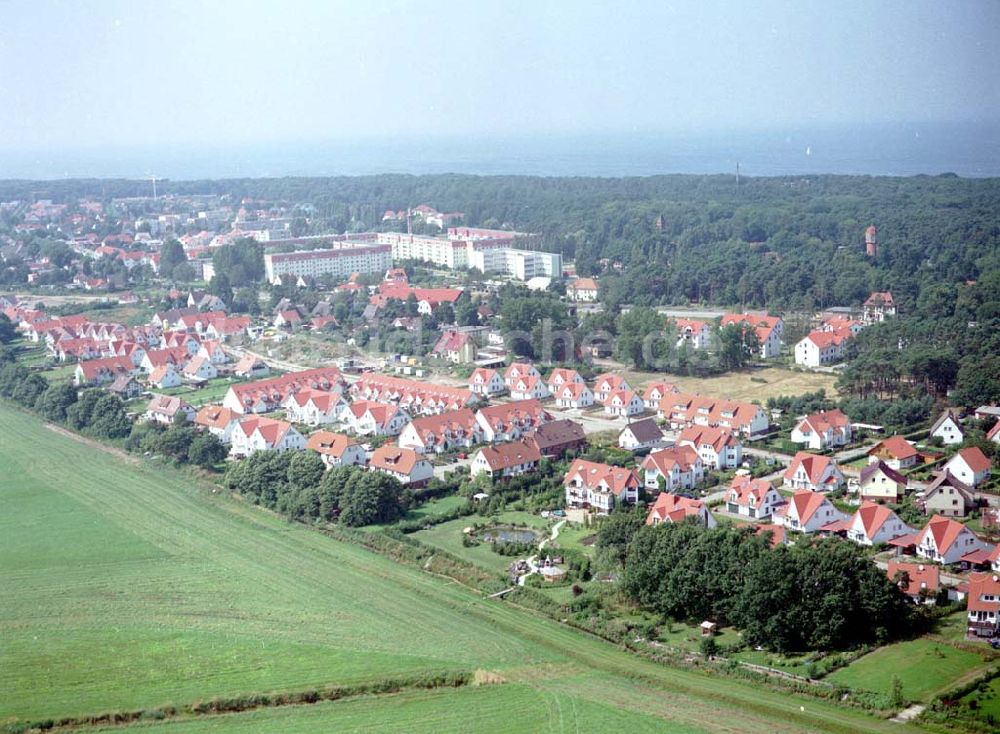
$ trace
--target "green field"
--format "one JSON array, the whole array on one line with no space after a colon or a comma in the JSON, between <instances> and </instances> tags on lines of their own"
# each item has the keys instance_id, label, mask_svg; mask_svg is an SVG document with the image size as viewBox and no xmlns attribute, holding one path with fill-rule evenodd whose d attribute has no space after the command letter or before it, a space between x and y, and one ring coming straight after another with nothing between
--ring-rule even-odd
<instances>
[{"instance_id":1,"label":"green field","mask_svg":"<svg viewBox=\"0 0 1000 734\"><path fill-rule=\"evenodd\" d=\"M463 530L475 524L491 524L493 520L476 515L441 523L425 530L418 531L413 537L428 545L450 553L490 571L504 573L514 558L494 553L489 543L483 542L476 546L467 547L463 545ZM508 511L497 516L498 524L526 523L541 533L540 537L545 538L551 524L548 520L526 512Z\"/></svg>"},{"instance_id":2,"label":"green field","mask_svg":"<svg viewBox=\"0 0 1000 734\"><path fill-rule=\"evenodd\" d=\"M507 682L478 688L438 690L168 722L150 727L193 731L572 731L633 729L675 732L814 732L917 731L851 710L739 682L657 665L504 602L487 600L459 585L407 567L235 501L170 468L131 460L47 429L37 419L0 405L0 501L0 721L132 710L230 696L361 682L432 671L487 670Z\"/></svg>"},{"instance_id":3,"label":"green field","mask_svg":"<svg viewBox=\"0 0 1000 734\"><path fill-rule=\"evenodd\" d=\"M898 676L902 684L904 697L911 700L927 701L940 691L951 687L962 677L985 670L988 666L979 655L925 638L886 646L860 658L846 667L832 673L827 679L833 683L884 693L890 692L892 676Z\"/></svg>"}]
</instances>

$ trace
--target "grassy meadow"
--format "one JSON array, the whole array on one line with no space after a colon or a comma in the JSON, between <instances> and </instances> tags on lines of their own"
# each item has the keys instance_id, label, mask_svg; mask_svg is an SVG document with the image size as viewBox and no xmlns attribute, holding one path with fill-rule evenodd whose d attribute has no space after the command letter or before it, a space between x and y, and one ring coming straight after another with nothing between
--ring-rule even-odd
<instances>
[{"instance_id":1,"label":"grassy meadow","mask_svg":"<svg viewBox=\"0 0 1000 734\"><path fill-rule=\"evenodd\" d=\"M0 502L0 723L187 704L219 697L302 690L435 672L483 670L502 683L473 688L441 689L135 725L182 732L311 731L590 731L743 732L769 734L808 732L905 732L918 730L812 699L655 664L505 602L487 600L457 584L396 563L246 505L169 468L126 459L46 428L39 420L0 403Z\"/></svg>"}]
</instances>

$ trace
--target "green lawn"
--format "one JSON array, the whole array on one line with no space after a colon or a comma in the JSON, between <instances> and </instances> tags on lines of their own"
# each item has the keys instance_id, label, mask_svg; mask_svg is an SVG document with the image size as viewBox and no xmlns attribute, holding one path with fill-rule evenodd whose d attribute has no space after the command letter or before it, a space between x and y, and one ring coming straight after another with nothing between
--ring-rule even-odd
<instances>
[{"instance_id":1,"label":"green lawn","mask_svg":"<svg viewBox=\"0 0 1000 734\"><path fill-rule=\"evenodd\" d=\"M833 683L883 693L890 692L892 676L898 676L902 683L904 696L908 699L927 702L940 690L949 688L960 678L979 668L985 669L987 665L979 655L944 644L925 639L919 639L886 646L860 658L846 667L832 673L827 680Z\"/></svg>"},{"instance_id":2,"label":"green lawn","mask_svg":"<svg viewBox=\"0 0 1000 734\"><path fill-rule=\"evenodd\" d=\"M660 630L659 641L668 646L689 651L699 651L703 638L699 627L678 622L672 622L668 625L664 625ZM741 638L738 632L731 628L722 628L714 638L719 645L729 645L738 643Z\"/></svg>"},{"instance_id":3,"label":"green lawn","mask_svg":"<svg viewBox=\"0 0 1000 734\"><path fill-rule=\"evenodd\" d=\"M991 715L994 720L1000 720L1000 678L995 678L984 686L985 690L975 690L960 699L963 704L969 705L974 703L977 718L985 718Z\"/></svg>"},{"instance_id":4,"label":"green lawn","mask_svg":"<svg viewBox=\"0 0 1000 734\"><path fill-rule=\"evenodd\" d=\"M187 402L193 406L199 407L211 403L220 403L232 385L240 381L223 377L219 377L207 382L204 387L195 389L186 385L155 391L163 394L180 396Z\"/></svg>"},{"instance_id":5,"label":"green lawn","mask_svg":"<svg viewBox=\"0 0 1000 734\"><path fill-rule=\"evenodd\" d=\"M509 682L477 689L449 689L150 725L192 731L600 731L741 732L772 734L808 732L913 732L915 727L893 724L824 702L649 662L560 624L310 530L229 498L171 468L117 456L46 429L37 419L0 404L0 507L0 722L186 704L197 700L359 682L432 671L489 670Z\"/></svg>"},{"instance_id":6,"label":"green lawn","mask_svg":"<svg viewBox=\"0 0 1000 734\"><path fill-rule=\"evenodd\" d=\"M449 552L483 568L498 573L505 573L514 558L495 553L489 544L484 542L476 546L467 547L463 545L463 530L476 524L492 524L493 518L486 518L476 515L472 515L436 525L428 529L419 531L412 536L430 546ZM499 514L499 524L516 524L525 523L547 534L551 523L540 516L518 511L509 511Z\"/></svg>"}]
</instances>

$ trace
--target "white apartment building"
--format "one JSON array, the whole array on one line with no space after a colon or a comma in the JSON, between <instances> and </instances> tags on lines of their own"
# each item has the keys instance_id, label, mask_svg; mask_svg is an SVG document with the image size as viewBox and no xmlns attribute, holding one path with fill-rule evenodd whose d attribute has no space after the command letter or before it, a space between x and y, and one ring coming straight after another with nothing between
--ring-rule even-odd
<instances>
[{"instance_id":1,"label":"white apartment building","mask_svg":"<svg viewBox=\"0 0 1000 734\"><path fill-rule=\"evenodd\" d=\"M391 245L393 260L416 260L433 263L451 269L471 268L484 273L489 272L503 273L519 280L527 280L534 277L562 277L562 254L518 249L510 246L513 238L487 237L467 239L436 237L389 232L378 234L378 243Z\"/></svg>"},{"instance_id":2,"label":"white apartment building","mask_svg":"<svg viewBox=\"0 0 1000 734\"><path fill-rule=\"evenodd\" d=\"M345 279L355 272L362 273L382 273L392 267L393 248L387 245L375 245L345 242L343 246L334 249L264 254L264 260L267 281L273 284L280 276L291 275L297 277L316 277L327 275Z\"/></svg>"}]
</instances>

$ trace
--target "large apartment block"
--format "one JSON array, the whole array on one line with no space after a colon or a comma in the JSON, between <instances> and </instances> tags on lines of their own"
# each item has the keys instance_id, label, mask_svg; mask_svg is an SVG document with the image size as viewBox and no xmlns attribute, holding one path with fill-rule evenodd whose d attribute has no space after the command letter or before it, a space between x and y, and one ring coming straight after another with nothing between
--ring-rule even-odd
<instances>
[{"instance_id":1,"label":"large apartment block","mask_svg":"<svg viewBox=\"0 0 1000 734\"><path fill-rule=\"evenodd\" d=\"M561 254L519 249L511 246L518 233L508 233L497 230L464 230L472 235L468 238L463 238L456 234L450 234L448 238L394 233L379 233L378 238L379 243L391 245L394 260L420 260L451 269L473 269L485 273L502 273L520 280L527 280L533 277L561 277L562 261Z\"/></svg>"},{"instance_id":2,"label":"large apartment block","mask_svg":"<svg viewBox=\"0 0 1000 734\"><path fill-rule=\"evenodd\" d=\"M264 258L267 282L273 283L280 277L288 275L296 277L316 277L327 275L345 279L355 272L362 273L382 273L392 267L393 247L383 244L365 244L346 242L342 246L334 249L265 254Z\"/></svg>"}]
</instances>

